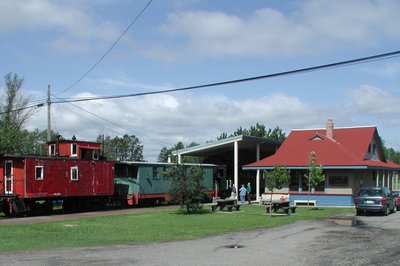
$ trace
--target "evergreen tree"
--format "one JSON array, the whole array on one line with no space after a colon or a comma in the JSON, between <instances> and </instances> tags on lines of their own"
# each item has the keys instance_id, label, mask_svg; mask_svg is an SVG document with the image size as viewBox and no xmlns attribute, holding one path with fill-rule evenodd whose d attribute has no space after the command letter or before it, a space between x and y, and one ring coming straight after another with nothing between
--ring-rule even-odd
<instances>
[{"instance_id":1,"label":"evergreen tree","mask_svg":"<svg viewBox=\"0 0 400 266\"><path fill-rule=\"evenodd\" d=\"M21 149L21 153L23 154L40 155L47 155L47 130L43 130L41 131L38 129L33 130L35 131L30 132L26 130L22 130ZM58 134L58 133L52 131L51 134L51 139L56 139Z\"/></svg>"},{"instance_id":2,"label":"evergreen tree","mask_svg":"<svg viewBox=\"0 0 400 266\"><path fill-rule=\"evenodd\" d=\"M173 156L173 152L182 149L195 146L199 145L195 142L193 142L186 146L181 142L178 142L178 143L174 145L175 146L169 149L167 147L163 147L160 152L158 157L158 161L161 162L168 162L168 157L170 157L171 161L172 162L177 164L178 160L177 156ZM182 159L181 163L201 163L202 159L195 156L184 156Z\"/></svg>"},{"instance_id":3,"label":"evergreen tree","mask_svg":"<svg viewBox=\"0 0 400 266\"><path fill-rule=\"evenodd\" d=\"M102 143L104 156L110 159L116 160L127 161L137 161L139 162L144 161L143 150L143 146L137 137L134 135L130 136L126 134L121 137L117 136L112 139L108 136L100 135L97 139L98 142Z\"/></svg>"}]
</instances>

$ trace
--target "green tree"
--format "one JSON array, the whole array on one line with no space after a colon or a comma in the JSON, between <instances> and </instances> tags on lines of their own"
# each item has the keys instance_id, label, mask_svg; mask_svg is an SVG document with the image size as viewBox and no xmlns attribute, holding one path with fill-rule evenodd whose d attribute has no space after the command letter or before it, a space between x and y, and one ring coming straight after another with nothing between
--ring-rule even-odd
<instances>
[{"instance_id":1,"label":"green tree","mask_svg":"<svg viewBox=\"0 0 400 266\"><path fill-rule=\"evenodd\" d=\"M251 126L249 130L248 131L248 135L258 137L266 137L267 135L267 131L265 125L257 123L256 124L255 126Z\"/></svg>"},{"instance_id":2,"label":"green tree","mask_svg":"<svg viewBox=\"0 0 400 266\"><path fill-rule=\"evenodd\" d=\"M102 143L104 156L110 159L126 161L144 161L143 150L143 146L137 137L134 135L130 136L126 134L121 137L117 136L112 139L111 137L102 135L98 136L97 141Z\"/></svg>"},{"instance_id":3,"label":"green tree","mask_svg":"<svg viewBox=\"0 0 400 266\"><path fill-rule=\"evenodd\" d=\"M172 148L168 149L167 147L163 147L160 152L158 157L158 161L161 162L168 162L168 157L172 158L171 159L171 162L175 163L179 162L177 156L173 156L173 152L182 149L190 147L196 146L199 144L195 142L190 143L190 144L185 146L182 142L177 142L179 143L175 144ZM181 163L201 163L202 159L198 157L194 156L184 156L182 159Z\"/></svg>"},{"instance_id":4,"label":"green tree","mask_svg":"<svg viewBox=\"0 0 400 266\"><path fill-rule=\"evenodd\" d=\"M224 132L222 133L221 134L218 138L217 136L217 140L220 140L228 138L228 134L226 132Z\"/></svg>"},{"instance_id":5,"label":"green tree","mask_svg":"<svg viewBox=\"0 0 400 266\"><path fill-rule=\"evenodd\" d=\"M286 139L286 135L279 126L278 126L273 129L269 129L266 135L266 138L274 140L283 141Z\"/></svg>"},{"instance_id":6,"label":"green tree","mask_svg":"<svg viewBox=\"0 0 400 266\"><path fill-rule=\"evenodd\" d=\"M267 130L265 125L263 124L256 123L256 125L252 126L248 129L240 127L236 129L233 133L229 135L225 132L220 135L217 139L217 140L226 139L226 138L235 136L244 135L258 137L265 138L273 140L283 141L286 139L286 135L279 126L278 126L273 129L269 129Z\"/></svg>"},{"instance_id":7,"label":"green tree","mask_svg":"<svg viewBox=\"0 0 400 266\"><path fill-rule=\"evenodd\" d=\"M206 187L204 185L203 173L203 169L199 166L187 166L183 164L176 164L173 166L168 168L163 174L168 177L172 180L169 190L169 195L171 196L172 200L177 202L182 208L186 208L186 212L190 214L195 213L200 213L203 209L203 202L208 196Z\"/></svg>"},{"instance_id":8,"label":"green tree","mask_svg":"<svg viewBox=\"0 0 400 266\"><path fill-rule=\"evenodd\" d=\"M385 142L384 140L380 139L383 151L384 151L385 158L394 162L395 163L400 164L400 152L395 150L392 148L390 148L386 147Z\"/></svg>"},{"instance_id":9,"label":"green tree","mask_svg":"<svg viewBox=\"0 0 400 266\"><path fill-rule=\"evenodd\" d=\"M305 179L306 178L308 185L308 201L311 189L316 187L325 180L325 176L323 173L323 169L322 165L318 166L317 167L316 158L316 154L313 150L310 154L309 163L309 168L308 173L304 174Z\"/></svg>"},{"instance_id":10,"label":"green tree","mask_svg":"<svg viewBox=\"0 0 400 266\"><path fill-rule=\"evenodd\" d=\"M112 140L110 136L100 135L99 135L96 140L97 142L101 143L102 147L101 149L102 153L103 156L108 158L110 159L114 158L114 147L112 143Z\"/></svg>"},{"instance_id":11,"label":"green tree","mask_svg":"<svg viewBox=\"0 0 400 266\"><path fill-rule=\"evenodd\" d=\"M172 150L170 149L165 148L167 147L163 147L160 152L157 160L159 162L168 162L168 158L172 156Z\"/></svg>"},{"instance_id":12,"label":"green tree","mask_svg":"<svg viewBox=\"0 0 400 266\"><path fill-rule=\"evenodd\" d=\"M22 147L21 141L23 138L23 126L28 120L34 112L34 108L27 108L29 101L29 97L23 96L22 93L22 86L24 82L24 78L20 78L17 74L9 73L5 77L5 92L0 103L0 152L8 154L21 153Z\"/></svg>"},{"instance_id":13,"label":"green tree","mask_svg":"<svg viewBox=\"0 0 400 266\"><path fill-rule=\"evenodd\" d=\"M22 133L23 137L21 141L21 152L22 154L41 155L47 155L47 130L43 130L41 131L38 129L33 130L35 131L30 132L26 130L23 130ZM56 139L58 134L58 133L52 131L51 134L51 139Z\"/></svg>"},{"instance_id":14,"label":"green tree","mask_svg":"<svg viewBox=\"0 0 400 266\"><path fill-rule=\"evenodd\" d=\"M400 162L400 152L395 150L392 148L388 148L384 147L384 151L386 159L389 160L393 161L395 163L399 164Z\"/></svg>"},{"instance_id":15,"label":"green tree","mask_svg":"<svg viewBox=\"0 0 400 266\"><path fill-rule=\"evenodd\" d=\"M283 186L289 183L290 179L290 170L286 169L286 167L279 166L275 166L273 170L271 171L264 171L264 175L267 180L267 187L271 194L270 202L271 201L272 203L272 199L273 191L276 189L282 189ZM270 205L270 209L269 212L271 216L272 214L272 205Z\"/></svg>"}]
</instances>

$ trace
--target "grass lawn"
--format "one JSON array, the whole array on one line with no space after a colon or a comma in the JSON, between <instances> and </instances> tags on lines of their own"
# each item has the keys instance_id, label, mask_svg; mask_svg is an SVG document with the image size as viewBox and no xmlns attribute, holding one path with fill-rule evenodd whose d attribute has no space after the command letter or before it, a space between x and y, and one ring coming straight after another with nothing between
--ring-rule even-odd
<instances>
[{"instance_id":1,"label":"grass lawn","mask_svg":"<svg viewBox=\"0 0 400 266\"><path fill-rule=\"evenodd\" d=\"M339 214L354 213L353 208L297 208L296 214L288 216L275 216L271 217L265 213L265 207L258 205L246 205L241 207L241 211L229 213L217 212L192 215L182 214L174 210L162 210L157 212L90 218L86 218L56 222L48 222L28 224L0 225L0 252L39 249L51 249L55 248L132 243L140 243L161 242L177 240L185 240L238 231L242 231L279 226L301 220L319 219Z\"/></svg>"}]
</instances>

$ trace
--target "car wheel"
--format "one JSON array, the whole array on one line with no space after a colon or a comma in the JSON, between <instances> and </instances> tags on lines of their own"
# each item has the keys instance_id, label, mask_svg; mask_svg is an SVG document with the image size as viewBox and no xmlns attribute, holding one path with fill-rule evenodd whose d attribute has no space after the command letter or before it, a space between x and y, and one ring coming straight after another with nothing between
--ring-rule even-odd
<instances>
[{"instance_id":1,"label":"car wheel","mask_svg":"<svg viewBox=\"0 0 400 266\"><path fill-rule=\"evenodd\" d=\"M383 213L385 215L383 216L388 216L390 211L388 206L387 205Z\"/></svg>"},{"instance_id":2,"label":"car wheel","mask_svg":"<svg viewBox=\"0 0 400 266\"><path fill-rule=\"evenodd\" d=\"M356 210L356 214L357 216L361 216L362 215L362 211L360 210Z\"/></svg>"}]
</instances>

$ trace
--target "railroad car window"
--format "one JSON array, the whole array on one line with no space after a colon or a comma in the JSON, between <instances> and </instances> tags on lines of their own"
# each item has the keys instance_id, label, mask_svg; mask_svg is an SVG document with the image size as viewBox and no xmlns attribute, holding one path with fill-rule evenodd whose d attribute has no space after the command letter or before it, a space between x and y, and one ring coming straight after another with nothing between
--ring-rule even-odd
<instances>
[{"instance_id":1,"label":"railroad car window","mask_svg":"<svg viewBox=\"0 0 400 266\"><path fill-rule=\"evenodd\" d=\"M160 179L161 174L158 170L158 167L153 167L153 179L156 180Z\"/></svg>"},{"instance_id":2,"label":"railroad car window","mask_svg":"<svg viewBox=\"0 0 400 266\"><path fill-rule=\"evenodd\" d=\"M130 166L128 169L128 177L135 179L137 179L138 171L138 167L136 166Z\"/></svg>"},{"instance_id":3,"label":"railroad car window","mask_svg":"<svg viewBox=\"0 0 400 266\"><path fill-rule=\"evenodd\" d=\"M99 150L93 150L93 158L91 159L95 160L98 160L99 158Z\"/></svg>"},{"instance_id":4,"label":"railroad car window","mask_svg":"<svg viewBox=\"0 0 400 266\"><path fill-rule=\"evenodd\" d=\"M79 175L78 171L78 167L71 167L71 179L72 181L76 181L79 180L79 176L78 173Z\"/></svg>"},{"instance_id":5,"label":"railroad car window","mask_svg":"<svg viewBox=\"0 0 400 266\"><path fill-rule=\"evenodd\" d=\"M71 146L71 156L77 156L77 144L76 143L72 143Z\"/></svg>"},{"instance_id":6,"label":"railroad car window","mask_svg":"<svg viewBox=\"0 0 400 266\"><path fill-rule=\"evenodd\" d=\"M162 169L161 175L162 175L164 180L168 180L169 178L168 174L164 174L167 172L167 167L163 166L163 171Z\"/></svg>"},{"instance_id":7,"label":"railroad car window","mask_svg":"<svg viewBox=\"0 0 400 266\"><path fill-rule=\"evenodd\" d=\"M43 180L44 178L44 167L42 166L36 166L35 169L35 180Z\"/></svg>"},{"instance_id":8,"label":"railroad car window","mask_svg":"<svg viewBox=\"0 0 400 266\"><path fill-rule=\"evenodd\" d=\"M55 144L50 144L49 147L49 156L55 156Z\"/></svg>"}]
</instances>

